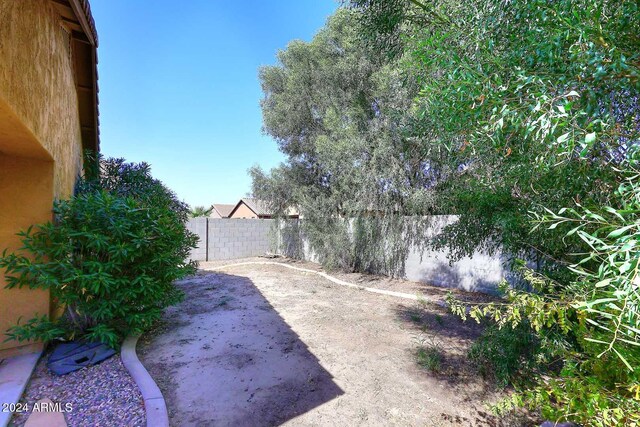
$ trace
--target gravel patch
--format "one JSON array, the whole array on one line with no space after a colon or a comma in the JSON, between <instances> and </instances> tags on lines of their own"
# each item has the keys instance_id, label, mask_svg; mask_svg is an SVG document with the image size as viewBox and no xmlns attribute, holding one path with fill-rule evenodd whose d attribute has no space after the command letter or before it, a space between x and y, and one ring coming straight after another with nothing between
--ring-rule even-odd
<instances>
[{"instance_id":1,"label":"gravel patch","mask_svg":"<svg viewBox=\"0 0 640 427\"><path fill-rule=\"evenodd\" d=\"M47 398L64 406L68 403L72 409L64 414L69 427L92 426L144 426L146 422L143 399L137 386L122 363L119 355L115 355L99 364L62 376L56 376L47 369L46 362L50 353L48 351L38 363L21 401L31 408L40 399ZM14 414L9 426L22 426L27 421L29 413Z\"/></svg>"}]
</instances>

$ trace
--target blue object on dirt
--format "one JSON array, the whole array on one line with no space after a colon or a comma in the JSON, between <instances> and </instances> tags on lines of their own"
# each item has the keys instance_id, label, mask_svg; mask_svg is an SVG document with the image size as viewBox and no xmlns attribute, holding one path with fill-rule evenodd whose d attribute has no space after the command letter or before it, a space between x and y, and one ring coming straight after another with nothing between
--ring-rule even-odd
<instances>
[{"instance_id":1,"label":"blue object on dirt","mask_svg":"<svg viewBox=\"0 0 640 427\"><path fill-rule=\"evenodd\" d=\"M52 372L58 375L64 375L90 365L96 364L114 355L117 352L105 344L98 342L75 341L73 342L58 344L50 356L47 365Z\"/></svg>"}]
</instances>

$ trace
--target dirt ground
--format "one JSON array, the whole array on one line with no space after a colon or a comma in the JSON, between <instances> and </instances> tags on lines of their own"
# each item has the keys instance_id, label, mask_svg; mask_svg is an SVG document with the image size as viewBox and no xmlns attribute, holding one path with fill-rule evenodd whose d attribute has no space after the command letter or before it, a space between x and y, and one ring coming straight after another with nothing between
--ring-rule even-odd
<instances>
[{"instance_id":1,"label":"dirt ground","mask_svg":"<svg viewBox=\"0 0 640 427\"><path fill-rule=\"evenodd\" d=\"M423 295L425 300L417 301L372 293L335 284L319 276L270 265L229 266L220 271L201 271L195 276L177 283L187 293L184 302L167 310L161 326L141 339L137 349L141 359L162 390L166 400L172 425L181 426L258 426L279 425L302 426L388 425L409 426L503 426L488 413L485 405L501 397L474 373L465 358L466 350L481 331L473 322L463 323L433 302L444 297L447 291L406 281L359 275L339 275L341 279L356 283L366 281L365 286ZM228 264L256 260L236 260L231 262L202 263L202 269ZM295 263L305 268L320 269L311 263ZM483 299L480 295L464 294L469 300Z\"/></svg>"}]
</instances>

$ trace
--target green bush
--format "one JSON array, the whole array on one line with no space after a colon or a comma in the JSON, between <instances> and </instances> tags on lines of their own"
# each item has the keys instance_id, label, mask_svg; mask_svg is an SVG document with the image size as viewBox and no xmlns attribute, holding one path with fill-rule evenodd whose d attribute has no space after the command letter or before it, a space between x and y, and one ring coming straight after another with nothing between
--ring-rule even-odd
<instances>
[{"instance_id":1,"label":"green bush","mask_svg":"<svg viewBox=\"0 0 640 427\"><path fill-rule=\"evenodd\" d=\"M46 340L84 338L101 341L115 348L126 334L141 332L151 326L160 316L164 308L181 300L181 292L173 285L174 281L194 272L196 267L187 260L190 249L195 246L197 237L185 229L185 222L189 209L158 181L150 176L148 164L128 164L120 159L102 160L100 173L79 183L77 194L69 200L55 202L54 210L55 221L34 227L20 233L23 243L22 251L9 254L5 251L0 259L0 268L5 268L9 288L22 287L49 289L54 302L66 308L64 315L57 319L40 316L11 328L8 333L9 338L17 340L40 339Z\"/></svg>"},{"instance_id":2,"label":"green bush","mask_svg":"<svg viewBox=\"0 0 640 427\"><path fill-rule=\"evenodd\" d=\"M505 387L522 377L524 373L531 372L534 366L535 357L539 343L529 326L523 323L515 327L499 328L493 324L487 327L482 336L472 345L468 355L470 359L485 378L493 380L501 387Z\"/></svg>"},{"instance_id":3,"label":"green bush","mask_svg":"<svg viewBox=\"0 0 640 427\"><path fill-rule=\"evenodd\" d=\"M504 374L504 379L521 390L496 408L503 413L519 406L539 410L545 418L554 421L574 421L586 426L639 426L640 422L640 298L638 292L638 273L640 265L640 186L636 183L640 172L631 165L627 182L621 185L615 194L617 209L612 206L587 208L579 206L537 216L538 226L545 224L552 228L564 223L572 225L567 238L577 237L586 243L590 252L578 256L574 264L568 266L574 277L570 283L561 283L526 268L522 269L524 277L531 286L532 292L503 286L507 301L474 306L468 315L480 322L487 318L495 322L473 348L482 361L491 360L491 368L498 369L496 376ZM514 358L532 341L540 344L531 347L539 363L537 372L524 362L519 367ZM453 312L466 319L467 314L465 305L450 299ZM524 335L515 335L514 331L525 326L528 330ZM500 370L509 360L509 370ZM503 339L512 335L513 342Z\"/></svg>"}]
</instances>

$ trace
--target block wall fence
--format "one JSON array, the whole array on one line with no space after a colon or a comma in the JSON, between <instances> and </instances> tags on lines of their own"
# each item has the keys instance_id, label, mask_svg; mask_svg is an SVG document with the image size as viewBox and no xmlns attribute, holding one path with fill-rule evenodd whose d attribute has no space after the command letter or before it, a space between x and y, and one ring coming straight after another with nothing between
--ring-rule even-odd
<instances>
[{"instance_id":1,"label":"block wall fence","mask_svg":"<svg viewBox=\"0 0 640 427\"><path fill-rule=\"evenodd\" d=\"M239 219L193 218L188 223L188 229L201 237L198 247L192 251L191 259L197 261L209 261L261 256L267 253L285 255L312 261L318 261L302 235L301 241L294 242L291 235L301 236L298 232L290 230L298 228L296 220L291 220L289 229L286 234L281 227L279 233L275 233L274 220L268 219ZM506 278L510 281L510 273L506 265L506 258L501 254L491 255L479 252L453 263L449 262L446 251L422 251L411 250L406 261L404 278L410 280L438 286L488 293L495 293L499 282ZM433 217L433 226L429 233L435 235L440 228L458 219L453 216Z\"/></svg>"},{"instance_id":2,"label":"block wall fence","mask_svg":"<svg viewBox=\"0 0 640 427\"><path fill-rule=\"evenodd\" d=\"M231 259L264 255L268 252L276 253L274 234L272 230L274 220L268 219L234 219L197 217L189 220L186 227L200 238L197 248L192 251L191 259L197 261L207 261Z\"/></svg>"}]
</instances>

